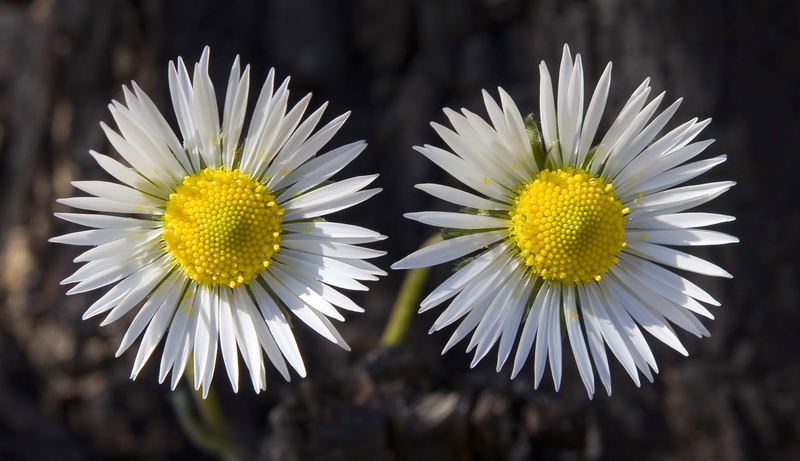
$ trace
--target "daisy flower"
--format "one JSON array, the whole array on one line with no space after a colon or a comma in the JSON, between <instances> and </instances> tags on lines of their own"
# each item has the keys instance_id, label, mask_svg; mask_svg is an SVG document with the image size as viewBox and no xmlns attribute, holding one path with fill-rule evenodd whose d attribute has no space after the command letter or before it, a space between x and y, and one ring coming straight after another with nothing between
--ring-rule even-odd
<instances>
[{"instance_id":1,"label":"daisy flower","mask_svg":"<svg viewBox=\"0 0 800 461\"><path fill-rule=\"evenodd\" d=\"M364 310L336 289L367 290L361 282L386 273L365 260L385 253L359 246L385 238L362 227L325 221L324 216L359 203L378 193L379 189L362 190L378 176L362 176L331 183L328 179L357 157L367 145L362 140L316 155L346 121L348 112L314 132L327 103L303 119L311 94L289 107L288 77L276 90L272 69L258 96L246 135L242 138L250 84L249 65L241 71L238 56L231 69L221 121L215 91L208 74L209 51L206 47L191 77L182 60L170 64L168 76L172 101L183 140L179 139L148 96L134 83L124 90L125 104L115 101L108 105L119 131L100 123L113 147L131 167L103 154L90 152L99 165L119 182L77 181L72 184L91 196L60 199L63 205L102 213L55 213L61 219L94 229L58 236L50 241L92 247L74 259L85 264L62 283L75 283L68 295L110 287L84 314L84 319L106 313L102 326L118 320L132 310L136 312L117 352L117 357L141 337L131 376L134 380L159 343L165 338L159 373L161 383L171 371L173 390L189 363L193 371L195 387L208 393L220 349L233 390L238 391L240 353L256 391L266 388L266 373L262 350L285 379L290 379L287 361L301 377L307 373L290 325L293 316L333 343L349 348L329 319L344 320L337 308L360 312Z\"/></svg>"},{"instance_id":2,"label":"daisy flower","mask_svg":"<svg viewBox=\"0 0 800 461\"><path fill-rule=\"evenodd\" d=\"M595 370L609 395L611 388L607 347L639 386L639 371L651 381L658 367L642 330L683 354L688 354L673 330L673 324L700 337L709 334L694 314L714 318L702 303L718 306L718 302L698 286L668 268L721 277L732 277L720 267L672 247L725 244L738 241L735 237L701 228L735 219L724 215L685 211L719 196L735 183L728 181L677 187L725 161L725 156L690 162L713 141L692 142L709 122L693 119L658 137L680 104L680 99L656 115L663 93L649 102L649 79L636 89L605 134L596 137L610 87L611 63L606 67L584 113L584 78L580 55L573 57L565 45L555 95L547 66L541 62L540 108L542 145L538 128L530 117L524 120L508 94L499 88L501 106L484 90L483 97L492 125L470 111L444 110L454 130L432 123L433 127L454 153L429 145L415 149L474 191L469 192L438 184L420 184L416 187L442 200L464 207L461 212L423 212L406 214L408 218L446 229L444 242L421 249L393 265L396 270L436 265L477 253L421 302L421 312L453 299L431 328L432 332L461 320L445 348L445 352L473 331L466 351L475 351L472 367L498 343L497 371L506 363L521 328L511 378L517 375L533 350L534 387L538 387L548 359L556 390L562 375L562 335L567 335L581 378L590 397L595 393Z\"/></svg>"}]
</instances>

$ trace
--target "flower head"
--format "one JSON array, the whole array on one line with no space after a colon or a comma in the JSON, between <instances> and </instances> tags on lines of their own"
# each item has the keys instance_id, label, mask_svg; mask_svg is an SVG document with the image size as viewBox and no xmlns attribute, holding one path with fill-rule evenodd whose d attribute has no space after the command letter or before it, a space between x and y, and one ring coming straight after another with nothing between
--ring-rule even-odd
<instances>
[{"instance_id":1,"label":"flower head","mask_svg":"<svg viewBox=\"0 0 800 461\"><path fill-rule=\"evenodd\" d=\"M556 389L560 384L562 368L562 330L566 332L581 377L590 397L595 391L594 367L609 395L611 390L607 347L639 385L639 371L650 380L658 369L642 330L687 356L687 352L671 327L678 326L700 337L709 334L694 314L714 318L703 304L720 305L707 292L667 267L713 276L730 277L721 267L671 247L726 244L738 241L735 237L701 228L735 219L729 216L685 211L719 196L735 183L728 181L686 186L681 185L725 161L725 156L690 162L713 141L692 141L709 122L693 119L658 137L680 105L680 99L656 115L664 93L649 101L649 80L636 89L605 134L596 136L609 91L611 64L606 68L584 112L584 79L580 54L574 59L565 45L555 96L547 66L542 62L540 94L541 135L532 117L523 119L511 98L500 88L501 107L487 92L483 94L491 125L472 112L444 110L455 130L433 123L433 127L454 153L429 145L415 148L475 193L437 184L418 184L419 189L463 208L461 212L423 212L406 214L408 218L447 229L452 238L413 253L392 266L399 269L429 266L472 255L458 270L421 302L421 312L453 299L433 325L432 332L461 320L444 351L473 332L467 351L475 350L473 367L499 342L497 365L498 372L509 357L521 328L511 377L518 375L532 349L535 385L539 386L548 358Z\"/></svg>"},{"instance_id":2,"label":"flower head","mask_svg":"<svg viewBox=\"0 0 800 461\"><path fill-rule=\"evenodd\" d=\"M242 135L250 83L248 66L241 72L238 57L230 71L221 123L214 87L208 76L209 48L205 49L191 79L183 60L170 64L169 81L173 105L183 139L182 143L148 97L135 83L124 89L125 105L114 100L109 107L120 132L101 124L111 143L130 167L110 157L91 151L100 166L119 182L77 181L72 184L92 196L58 200L72 207L101 213L56 213L63 220L94 228L53 238L54 242L92 247L75 259L85 264L62 283L76 283L69 295L111 286L86 312L84 318L106 313L103 325L116 321L132 310L136 312L116 354L120 355L142 336L131 377L136 377L162 338L166 336L159 377L162 382L171 370L174 389L188 364L192 362L195 386L208 392L220 349L233 388L238 391L239 353L248 369L256 392L266 387L266 370L261 349L286 380L290 379L286 361L303 377L307 373L290 325L292 315L341 348L349 348L329 319L344 320L336 308L359 312L364 310L335 288L367 290L361 282L385 273L365 260L385 253L359 246L385 237L361 227L325 221L322 217L361 202L376 194L380 189L363 190L377 175L357 177L333 183L328 180L364 150L363 140L317 155L347 119L348 113L338 117L314 133L325 108L325 104L303 120L310 94L291 108L288 104L288 78L275 90L272 70L261 90L244 141Z\"/></svg>"}]
</instances>

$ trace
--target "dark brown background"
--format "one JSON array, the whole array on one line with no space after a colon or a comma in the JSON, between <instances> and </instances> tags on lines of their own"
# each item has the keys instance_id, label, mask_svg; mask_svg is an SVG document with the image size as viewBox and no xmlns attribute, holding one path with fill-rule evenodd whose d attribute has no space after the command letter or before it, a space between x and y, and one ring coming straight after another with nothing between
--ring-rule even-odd
<instances>
[{"instance_id":1,"label":"dark brown background","mask_svg":"<svg viewBox=\"0 0 800 461\"><path fill-rule=\"evenodd\" d=\"M462 346L444 356L438 355L451 330L425 335L437 312L416 316L407 344L395 352L375 348L402 273L391 273L358 298L368 313L350 316L341 329L354 348L349 355L303 329L297 332L311 377L286 383L272 371L267 392L255 396L247 385L235 396L222 372L214 382L235 436L249 458L265 460L783 460L800 459L800 404L798 254L800 219L797 203L800 51L800 3L788 1L466 0L241 0L221 3L190 0L40 0L0 2L0 217L0 460L207 459L184 438L171 409L172 392L156 383L156 364L150 362L136 383L127 380L134 353L112 358L127 322L99 328L99 320L80 321L81 313L97 295L67 297L58 282L76 268L70 261L79 250L45 243L48 238L71 228L52 219L55 198L73 195L69 180L103 177L86 152L91 149L112 153L97 123L110 120L105 104L121 95L121 85L135 79L172 118L166 86L167 61L179 55L194 63L206 43L212 47L211 75L222 89L235 54L251 64L256 88L273 65L280 77L291 75L294 100L311 90L316 104L331 100L327 120L348 109L354 113L334 144L366 139L371 145L346 174L378 172L384 192L367 204L341 214L340 219L372 227L392 237L377 246L390 252L377 262L384 268L412 250L430 230L402 219L400 213L442 207L411 187L421 181L450 181L409 147L438 141L428 121L444 122L441 107L467 107L483 115L479 89L504 86L524 112L537 110L538 62L544 58L554 72L565 41L584 56L586 74L593 85L608 60L615 62L609 110L617 110L642 79L650 75L655 92L668 89L668 99L686 97L674 123L698 116L715 118L703 136L716 138L707 155L729 154L729 161L704 179L735 179L739 185L705 209L737 215L737 221L721 229L741 236L740 245L697 250L735 274L735 280L699 279L724 305L713 310L718 319L704 322L712 333L710 340L681 335L691 355L686 359L652 340L661 371L654 382L637 389L617 363L612 368L614 395L588 400L568 352L562 391L555 394L548 374L541 389L534 392L529 370L511 383L508 369L496 375L491 356L471 371ZM442 266L433 275L440 281L449 269Z\"/></svg>"}]
</instances>

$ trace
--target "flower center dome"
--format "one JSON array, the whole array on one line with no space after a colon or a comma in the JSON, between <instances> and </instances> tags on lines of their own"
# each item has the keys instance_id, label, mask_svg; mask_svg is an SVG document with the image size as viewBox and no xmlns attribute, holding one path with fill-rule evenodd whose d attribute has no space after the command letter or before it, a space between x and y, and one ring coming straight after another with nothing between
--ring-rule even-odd
<instances>
[{"instance_id":1,"label":"flower center dome","mask_svg":"<svg viewBox=\"0 0 800 461\"><path fill-rule=\"evenodd\" d=\"M509 213L512 221L511 237L515 242L521 258L531 271L544 279L569 285L601 279L601 275L619 261L617 254L625 247L624 234L625 215L630 211L614 196L612 184L605 184L603 179L580 169L541 170L532 181L519 188Z\"/></svg>"},{"instance_id":2,"label":"flower center dome","mask_svg":"<svg viewBox=\"0 0 800 461\"><path fill-rule=\"evenodd\" d=\"M251 179L239 170L215 169L206 168L192 175L187 176L169 197L162 220L163 236L167 250L188 277L200 284L208 286L226 285L232 288L252 280L269 265L272 257L279 248L283 210L276 205L274 196L268 193L263 185Z\"/></svg>"}]
</instances>

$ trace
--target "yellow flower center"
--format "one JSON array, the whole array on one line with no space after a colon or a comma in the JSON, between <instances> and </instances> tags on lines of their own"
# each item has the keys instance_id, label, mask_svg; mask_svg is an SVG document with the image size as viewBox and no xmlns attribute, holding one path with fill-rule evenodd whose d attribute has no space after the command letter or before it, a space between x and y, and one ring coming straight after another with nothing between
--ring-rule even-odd
<instances>
[{"instance_id":1,"label":"yellow flower center","mask_svg":"<svg viewBox=\"0 0 800 461\"><path fill-rule=\"evenodd\" d=\"M511 237L515 242L521 258L532 271L544 279L570 285L601 279L601 275L619 261L617 254L625 247L624 234L625 215L630 211L613 195L613 185L604 183L603 179L579 169L542 170L533 181L520 188L509 212L512 222Z\"/></svg>"},{"instance_id":2,"label":"yellow flower center","mask_svg":"<svg viewBox=\"0 0 800 461\"><path fill-rule=\"evenodd\" d=\"M214 169L207 168L192 175L187 176L169 197L162 220L163 236L167 251L181 267L188 277L200 284L209 286L226 285L232 288L251 281L270 264L271 257L279 248L283 210L276 205L274 196L268 193L265 187L238 170Z\"/></svg>"}]
</instances>

